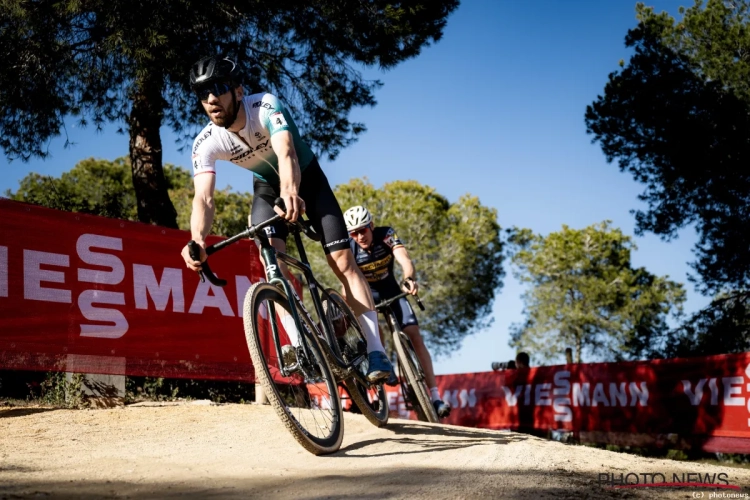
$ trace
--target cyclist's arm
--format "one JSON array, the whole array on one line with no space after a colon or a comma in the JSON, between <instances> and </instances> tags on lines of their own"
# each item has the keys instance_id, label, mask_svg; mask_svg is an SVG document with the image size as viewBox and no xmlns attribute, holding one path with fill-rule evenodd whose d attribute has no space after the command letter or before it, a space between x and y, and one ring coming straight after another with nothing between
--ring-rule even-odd
<instances>
[{"instance_id":1,"label":"cyclist's arm","mask_svg":"<svg viewBox=\"0 0 750 500\"><path fill-rule=\"evenodd\" d=\"M200 261L194 260L190 254L188 246L183 247L181 254L188 268L194 271L200 270L200 263L206 260L205 245L205 238L210 231L214 215L214 202L213 195L215 184L215 174L212 172L205 172L201 175L196 175L194 179L195 195L193 201L193 206L191 216L191 238L200 246Z\"/></svg>"},{"instance_id":2,"label":"cyclist's arm","mask_svg":"<svg viewBox=\"0 0 750 500\"><path fill-rule=\"evenodd\" d=\"M301 172L291 132L284 130L273 134L270 139L274 152L278 158L278 162L280 183L280 196L286 204L288 220L296 220L304 211L304 203L299 196L299 188L301 181Z\"/></svg>"},{"instance_id":3,"label":"cyclist's arm","mask_svg":"<svg viewBox=\"0 0 750 500\"><path fill-rule=\"evenodd\" d=\"M410 280L410 285L411 287L409 291L412 295L417 295L418 287L416 280L416 274L414 265L405 246L400 245L392 249L394 257L401 267L403 274L404 280Z\"/></svg>"},{"instance_id":4,"label":"cyclist's arm","mask_svg":"<svg viewBox=\"0 0 750 500\"><path fill-rule=\"evenodd\" d=\"M215 213L214 195L215 183L215 176L212 172L195 176L194 180L195 194L193 199L191 219L191 235L193 240L201 246L205 248L205 239L210 231Z\"/></svg>"}]
</instances>

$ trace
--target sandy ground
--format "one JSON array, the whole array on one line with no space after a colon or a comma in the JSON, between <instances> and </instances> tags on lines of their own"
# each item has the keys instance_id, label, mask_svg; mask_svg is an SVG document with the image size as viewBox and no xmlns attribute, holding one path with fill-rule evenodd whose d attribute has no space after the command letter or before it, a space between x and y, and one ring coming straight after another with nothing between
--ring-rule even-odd
<instances>
[{"instance_id":1,"label":"sandy ground","mask_svg":"<svg viewBox=\"0 0 750 500\"><path fill-rule=\"evenodd\" d=\"M359 415L346 414L344 443L337 454L317 458L301 448L286 432L270 407L255 405L212 405L197 402L158 406L134 406L103 410L68 410L33 408L0 408L0 498L224 498L679 498L711 498L711 493L725 494L724 498L747 498L750 491L750 470L653 459L542 440L521 434L394 420L384 429L375 428ZM599 473L629 474L676 473L726 474L729 484L741 486L742 490L693 488L611 489L598 484Z\"/></svg>"}]
</instances>

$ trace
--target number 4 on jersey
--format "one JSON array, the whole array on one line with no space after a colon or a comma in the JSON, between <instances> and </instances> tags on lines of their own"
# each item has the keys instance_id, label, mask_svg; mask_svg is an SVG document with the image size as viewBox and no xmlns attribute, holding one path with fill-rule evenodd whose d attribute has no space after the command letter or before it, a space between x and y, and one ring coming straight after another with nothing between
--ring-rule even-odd
<instances>
[{"instance_id":1,"label":"number 4 on jersey","mask_svg":"<svg viewBox=\"0 0 750 500\"><path fill-rule=\"evenodd\" d=\"M282 113L280 112L275 112L277 113L273 113L270 117L270 121L274 128L277 128L287 126L287 123Z\"/></svg>"}]
</instances>

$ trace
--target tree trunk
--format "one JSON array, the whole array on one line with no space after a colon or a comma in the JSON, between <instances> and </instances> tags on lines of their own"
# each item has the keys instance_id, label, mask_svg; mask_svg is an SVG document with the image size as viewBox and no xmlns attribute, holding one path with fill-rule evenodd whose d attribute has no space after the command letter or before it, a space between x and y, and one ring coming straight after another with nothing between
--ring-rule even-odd
<instances>
[{"instance_id":1,"label":"tree trunk","mask_svg":"<svg viewBox=\"0 0 750 500\"><path fill-rule=\"evenodd\" d=\"M580 337L576 337L576 346L575 344L576 352L576 363L581 363L582 349L582 342Z\"/></svg>"},{"instance_id":2,"label":"tree trunk","mask_svg":"<svg viewBox=\"0 0 750 500\"><path fill-rule=\"evenodd\" d=\"M168 188L162 165L162 148L160 136L160 128L165 104L161 96L161 83L147 81L140 84L134 99L129 122L130 144L130 156L133 182L137 199L137 209L138 217L141 222L173 228L177 228L177 214L168 194Z\"/></svg>"}]
</instances>

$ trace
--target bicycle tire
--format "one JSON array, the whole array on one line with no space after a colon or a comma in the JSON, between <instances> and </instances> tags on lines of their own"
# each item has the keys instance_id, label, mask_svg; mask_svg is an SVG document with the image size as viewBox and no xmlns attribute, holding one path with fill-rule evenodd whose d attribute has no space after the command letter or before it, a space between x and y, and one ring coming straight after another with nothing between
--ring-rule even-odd
<instances>
[{"instance_id":1,"label":"bicycle tire","mask_svg":"<svg viewBox=\"0 0 750 500\"><path fill-rule=\"evenodd\" d=\"M406 409L413 411L416 415L418 420L428 422L428 418L424 414L423 410L414 390L413 390L406 377L403 365L397 355L397 359L396 363L398 367L399 381L399 387ZM405 374L402 377L401 374Z\"/></svg>"},{"instance_id":2,"label":"bicycle tire","mask_svg":"<svg viewBox=\"0 0 750 500\"><path fill-rule=\"evenodd\" d=\"M365 355L365 359L357 366L353 368L359 371L365 377L369 366L366 356L366 340L360 325L353 312L339 292L332 289L327 289L323 298L323 308L335 331L337 328L336 323L346 331L335 338L343 338L350 350L360 355ZM363 386L353 375L344 379L344 383L351 398L368 421L377 427L382 427L387 424L389 417L389 410L386 392L382 384L368 387ZM338 321L334 317L334 310L329 307L329 299L344 317ZM332 348L336 356L345 361L337 340ZM365 351L361 352L364 344ZM335 363L331 359L329 363Z\"/></svg>"},{"instance_id":3,"label":"bicycle tire","mask_svg":"<svg viewBox=\"0 0 750 500\"><path fill-rule=\"evenodd\" d=\"M283 397L273 379L270 366L278 373L279 360L273 345L264 352L261 323L258 319L265 321L276 321L276 317L269 317L267 301L272 301L275 307L281 307L288 311L291 306L287 295L275 285L261 282L253 285L246 293L243 310L243 319L246 338L256 376L278 416L292 436L308 451L316 455L329 454L339 450L343 437L343 415L336 382L316 338L304 331L299 333L306 336L308 347L312 358L307 365L316 377L293 375L288 378L297 382L296 387L293 383L286 384L290 391L300 390L293 395L295 404L305 400L302 385L308 394L310 408L294 411ZM324 385L323 390L327 390L329 408L323 408L327 405L314 402L309 394L311 384L321 391L320 384ZM314 429L302 424L312 419L318 425L318 415L327 424L325 429ZM309 318L300 313L300 319L306 322L309 329ZM267 320L263 319L262 306L265 306ZM320 401L326 401L324 395Z\"/></svg>"},{"instance_id":4,"label":"bicycle tire","mask_svg":"<svg viewBox=\"0 0 750 500\"><path fill-rule=\"evenodd\" d=\"M439 419L435 409L432 403L428 389L424 380L424 376L416 354L402 332L395 330L393 335L396 348L407 383L411 388L417 398L423 414L427 421L433 423L438 423Z\"/></svg>"}]
</instances>

